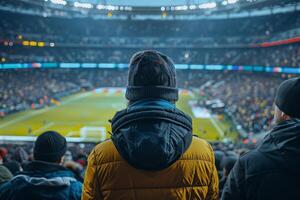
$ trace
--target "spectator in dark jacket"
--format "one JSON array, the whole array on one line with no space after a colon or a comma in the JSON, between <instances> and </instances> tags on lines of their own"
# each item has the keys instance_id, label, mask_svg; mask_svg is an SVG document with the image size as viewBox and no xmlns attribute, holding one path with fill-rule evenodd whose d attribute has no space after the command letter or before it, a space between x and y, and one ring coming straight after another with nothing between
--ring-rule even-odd
<instances>
[{"instance_id":1,"label":"spectator in dark jacket","mask_svg":"<svg viewBox=\"0 0 300 200\"><path fill-rule=\"evenodd\" d=\"M221 194L222 191L229 174L231 171L234 165L237 160L237 157L235 156L227 156L228 157L224 158L224 162L223 160L224 164L223 169L222 173L223 171L222 177L219 183L219 190Z\"/></svg>"},{"instance_id":2,"label":"spectator in dark jacket","mask_svg":"<svg viewBox=\"0 0 300 200\"><path fill-rule=\"evenodd\" d=\"M25 200L45 200L49 199L54 200L66 200L70 199L75 200L80 199L82 184L76 180L74 175L72 172L60 165L63 156L66 151L67 145L66 139L56 132L49 131L44 133L37 138L34 149L34 161L25 166L24 171L16 176L8 182L4 184L0 187L0 200L8 200L12 199Z\"/></svg>"},{"instance_id":3,"label":"spectator in dark jacket","mask_svg":"<svg viewBox=\"0 0 300 200\"><path fill-rule=\"evenodd\" d=\"M247 153L238 160L228 178L222 194L222 200L281 200L285 199L290 200L300 200L299 184L300 174L300 88L300 77L283 82L278 89L275 101L275 107L274 126L268 135L264 139L261 145L254 150Z\"/></svg>"}]
</instances>

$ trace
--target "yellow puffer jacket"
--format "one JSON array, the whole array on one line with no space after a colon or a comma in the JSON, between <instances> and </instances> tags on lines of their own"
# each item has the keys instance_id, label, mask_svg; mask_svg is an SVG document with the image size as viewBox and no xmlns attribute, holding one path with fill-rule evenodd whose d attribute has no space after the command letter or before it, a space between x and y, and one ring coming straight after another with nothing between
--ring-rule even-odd
<instances>
[{"instance_id":1,"label":"yellow puffer jacket","mask_svg":"<svg viewBox=\"0 0 300 200\"><path fill-rule=\"evenodd\" d=\"M175 199L179 200L192 199L205 199L214 200L218 199L218 177L214 162L214 155L211 146L205 141L194 136L191 144L185 153L174 163L170 166L162 170L156 171L148 171L136 169L130 165L122 158L111 140L108 140L96 146L89 156L88 165L85 176L82 200L100 199L127 200L156 200L165 199L170 200Z\"/></svg>"}]
</instances>

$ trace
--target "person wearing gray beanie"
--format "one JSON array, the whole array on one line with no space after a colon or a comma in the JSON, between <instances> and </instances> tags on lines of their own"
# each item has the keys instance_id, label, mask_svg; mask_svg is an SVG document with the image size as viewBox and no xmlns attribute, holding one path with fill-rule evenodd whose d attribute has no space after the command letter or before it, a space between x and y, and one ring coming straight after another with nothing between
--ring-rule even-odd
<instances>
[{"instance_id":1,"label":"person wearing gray beanie","mask_svg":"<svg viewBox=\"0 0 300 200\"><path fill-rule=\"evenodd\" d=\"M222 200L267 200L265 199L280 200L285 199L292 200L296 200L300 199L299 183L300 177L300 90L300 77L291 79L285 81L278 87L274 105L274 118L273 126L260 145L255 149L245 154L237 161L230 174L223 190Z\"/></svg>"},{"instance_id":2,"label":"person wearing gray beanie","mask_svg":"<svg viewBox=\"0 0 300 200\"><path fill-rule=\"evenodd\" d=\"M141 199L145 200L156 199L203 199L218 200L218 176L214 163L214 156L211 146L205 141L192 135L192 118L176 107L179 91L176 84L177 80L175 67L171 59L163 53L153 50L146 50L135 53L130 60L125 98L129 101L127 108L116 113L111 122L112 134L110 139L96 146L89 156L88 165L85 175L82 200L95 199Z\"/></svg>"}]
</instances>

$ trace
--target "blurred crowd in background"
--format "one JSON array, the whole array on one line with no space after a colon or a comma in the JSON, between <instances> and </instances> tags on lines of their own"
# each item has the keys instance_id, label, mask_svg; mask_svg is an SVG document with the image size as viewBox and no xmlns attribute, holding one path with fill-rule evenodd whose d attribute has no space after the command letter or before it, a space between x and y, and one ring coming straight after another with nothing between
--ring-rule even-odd
<instances>
[{"instance_id":1,"label":"blurred crowd in background","mask_svg":"<svg viewBox=\"0 0 300 200\"><path fill-rule=\"evenodd\" d=\"M220 111L229 115L248 133L259 133L267 130L272 120L272 104L275 94L277 85L285 79L292 76L255 73L247 73L243 72L237 73L230 72L189 70L177 70L178 80L178 87L191 90L195 89L199 95L200 102L217 99L221 100L226 105ZM101 87L125 87L127 83L127 70L121 69L39 69L32 70L28 69L26 70L2 70L0 73L0 112L2 116L12 112L28 109L38 108L55 104L59 101L61 97L65 96L85 90L89 91Z\"/></svg>"}]
</instances>

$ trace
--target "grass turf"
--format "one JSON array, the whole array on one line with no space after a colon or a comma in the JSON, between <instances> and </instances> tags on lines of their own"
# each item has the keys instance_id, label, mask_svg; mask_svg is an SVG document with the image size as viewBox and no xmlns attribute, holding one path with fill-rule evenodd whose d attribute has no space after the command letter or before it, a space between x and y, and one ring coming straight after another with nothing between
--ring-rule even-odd
<instances>
[{"instance_id":1,"label":"grass turf","mask_svg":"<svg viewBox=\"0 0 300 200\"><path fill-rule=\"evenodd\" d=\"M109 120L114 116L115 112L126 107L126 101L123 93L104 93L86 92L70 96L63 99L60 105L48 107L38 110L29 110L10 115L0 119L0 135L17 136L36 136L47 130L54 130L66 136L75 137L80 137L80 129L84 127L104 127L106 130L106 137L109 137L109 131L111 131ZM220 139L220 135L231 123L227 121L217 121L217 123L213 123L211 119L200 119L193 116L190 106L188 105L188 101L193 99L193 97L186 95L181 95L180 99L177 103L177 107L193 117L193 125L193 133L198 135L200 137L212 141ZM205 130L205 134L200 130Z\"/></svg>"}]
</instances>

